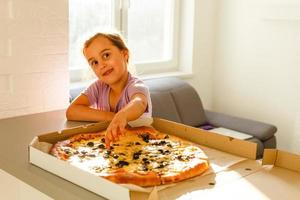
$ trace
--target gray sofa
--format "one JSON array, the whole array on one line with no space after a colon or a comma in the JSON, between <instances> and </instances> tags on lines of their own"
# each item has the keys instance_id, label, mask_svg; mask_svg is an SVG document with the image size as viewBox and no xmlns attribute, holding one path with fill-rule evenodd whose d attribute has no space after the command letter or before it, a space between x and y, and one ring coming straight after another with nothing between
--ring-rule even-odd
<instances>
[{"instance_id":1,"label":"gray sofa","mask_svg":"<svg viewBox=\"0 0 300 200\"><path fill-rule=\"evenodd\" d=\"M149 87L153 106L153 116L162 118L182 123L191 126L205 129L207 125L215 127L222 127L245 133L246 133L255 137L248 139L250 141L258 144L257 154L257 158L261 158L263 153L264 148L276 148L276 139L275 135L277 128L273 125L248 119L228 115L207 110L204 109L200 98L195 89L186 82L177 78L160 78L158 79L150 79L145 81L146 85Z\"/></svg>"},{"instance_id":2,"label":"gray sofa","mask_svg":"<svg viewBox=\"0 0 300 200\"><path fill-rule=\"evenodd\" d=\"M194 88L186 82L177 78L159 78L155 79L144 80L150 91L153 109L153 117L158 117L181 123L195 127L206 129L208 127L222 127L245 133L253 136L254 137L247 140L258 143L257 158L261 158L263 153L264 148L276 148L276 140L275 133L278 129L276 127L270 124L228 115L207 110L204 109L200 98ZM78 88L70 91L71 93L71 100L75 98L82 90L84 88Z\"/></svg>"}]
</instances>

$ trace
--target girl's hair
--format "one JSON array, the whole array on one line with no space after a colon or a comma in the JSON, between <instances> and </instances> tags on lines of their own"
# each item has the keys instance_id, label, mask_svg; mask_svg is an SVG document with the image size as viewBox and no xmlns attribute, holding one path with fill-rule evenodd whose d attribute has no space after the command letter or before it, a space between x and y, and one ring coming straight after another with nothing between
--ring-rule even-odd
<instances>
[{"instance_id":1,"label":"girl's hair","mask_svg":"<svg viewBox=\"0 0 300 200\"><path fill-rule=\"evenodd\" d=\"M103 37L107 38L115 46L120 50L127 50L129 53L129 50L123 38L120 34L116 33L97 33L89 39L84 43L84 47L83 50L84 50L90 46L90 45L96 38Z\"/></svg>"}]
</instances>

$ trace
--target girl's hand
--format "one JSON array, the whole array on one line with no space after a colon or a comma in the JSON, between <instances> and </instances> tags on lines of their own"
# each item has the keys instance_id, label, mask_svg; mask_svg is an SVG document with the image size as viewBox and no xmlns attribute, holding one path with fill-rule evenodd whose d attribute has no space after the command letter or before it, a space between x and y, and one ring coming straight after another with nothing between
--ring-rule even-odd
<instances>
[{"instance_id":1,"label":"girl's hand","mask_svg":"<svg viewBox=\"0 0 300 200\"><path fill-rule=\"evenodd\" d=\"M106 132L105 139L106 148L110 148L110 143L113 142L117 141L119 140L119 136L125 132L125 128L127 125L127 118L125 112L119 111L114 117L108 127Z\"/></svg>"}]
</instances>

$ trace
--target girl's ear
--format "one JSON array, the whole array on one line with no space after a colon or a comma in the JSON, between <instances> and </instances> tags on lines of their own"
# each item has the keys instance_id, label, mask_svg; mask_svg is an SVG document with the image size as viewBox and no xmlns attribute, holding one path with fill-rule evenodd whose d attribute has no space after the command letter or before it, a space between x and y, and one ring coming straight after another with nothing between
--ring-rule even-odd
<instances>
[{"instance_id":1,"label":"girl's ear","mask_svg":"<svg viewBox=\"0 0 300 200\"><path fill-rule=\"evenodd\" d=\"M125 59L127 62L128 64L129 60L129 51L127 50L123 50L123 54Z\"/></svg>"}]
</instances>

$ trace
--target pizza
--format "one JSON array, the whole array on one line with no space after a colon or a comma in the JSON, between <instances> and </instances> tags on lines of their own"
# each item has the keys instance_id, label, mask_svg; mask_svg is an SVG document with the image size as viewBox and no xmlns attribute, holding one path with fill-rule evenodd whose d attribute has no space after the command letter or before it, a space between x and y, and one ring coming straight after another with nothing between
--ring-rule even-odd
<instances>
[{"instance_id":1,"label":"pizza","mask_svg":"<svg viewBox=\"0 0 300 200\"><path fill-rule=\"evenodd\" d=\"M91 173L117 183L124 184L134 184L140 186L150 186L173 183L187 179L201 174L208 169L209 165L208 158L198 145L175 136L159 132L156 129L148 127L139 127L135 128L128 128L118 141L111 144L110 148L105 149L105 131L94 133L84 133L75 135L65 140L55 143L51 148L49 153L58 158L66 161L73 165Z\"/></svg>"}]
</instances>

